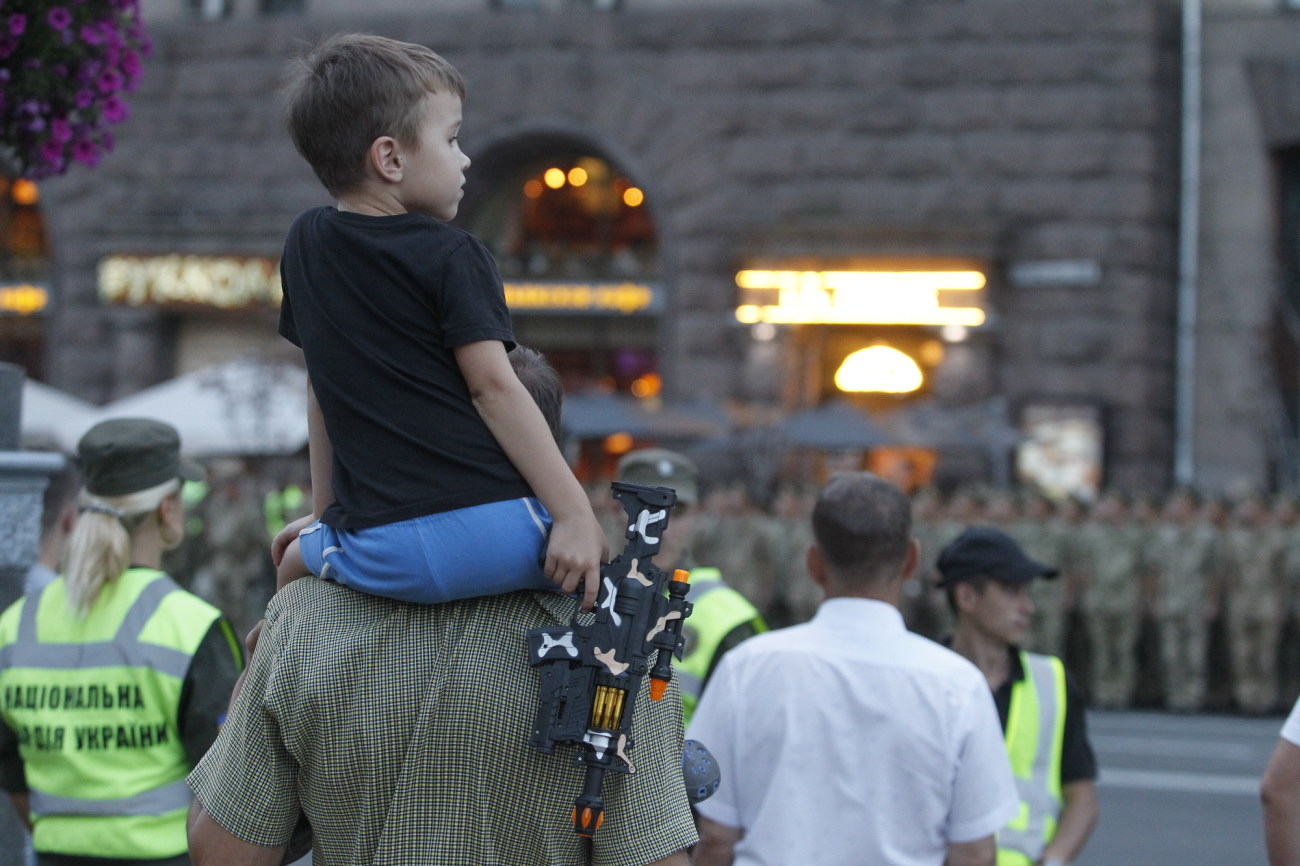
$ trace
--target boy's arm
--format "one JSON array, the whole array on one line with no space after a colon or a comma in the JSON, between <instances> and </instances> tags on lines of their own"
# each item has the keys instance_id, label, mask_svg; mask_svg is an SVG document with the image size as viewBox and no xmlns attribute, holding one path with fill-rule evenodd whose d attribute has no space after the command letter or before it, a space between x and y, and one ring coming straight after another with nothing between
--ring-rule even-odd
<instances>
[{"instance_id":1,"label":"boy's arm","mask_svg":"<svg viewBox=\"0 0 1300 866\"><path fill-rule=\"evenodd\" d=\"M309 378L307 392L309 464L312 490L312 512L289 523L274 536L271 546L271 556L274 565L279 568L288 545L297 538L301 531L315 521L333 501L332 482L332 445L326 432L322 414Z\"/></svg>"},{"instance_id":2,"label":"boy's arm","mask_svg":"<svg viewBox=\"0 0 1300 866\"><path fill-rule=\"evenodd\" d=\"M502 342L489 339L456 347L455 355L477 411L504 451L554 519L544 567L546 576L571 594L583 582L583 610L592 608L598 586L600 565L607 552L607 542L585 492L564 459L540 411L511 366Z\"/></svg>"}]
</instances>

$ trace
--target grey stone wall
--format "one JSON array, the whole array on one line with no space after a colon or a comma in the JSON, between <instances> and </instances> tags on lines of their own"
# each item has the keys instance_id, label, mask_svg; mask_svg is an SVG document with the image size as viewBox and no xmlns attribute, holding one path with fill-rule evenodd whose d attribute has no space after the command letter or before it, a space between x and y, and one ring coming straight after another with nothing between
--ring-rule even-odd
<instances>
[{"instance_id":1,"label":"grey stone wall","mask_svg":"<svg viewBox=\"0 0 1300 866\"><path fill-rule=\"evenodd\" d=\"M614 158L646 188L659 231L670 294L668 319L660 330L667 388L675 395L727 395L740 390L743 334L733 321L736 266L754 256L864 256L910 254L977 257L993 265L990 295L999 325L977 338L994 362L980 389L1019 401L1053 395L1099 401L1109 409L1109 480L1131 486L1158 486L1168 481L1171 428L1176 146L1176 14L1161 0L984 0L974 3L861 1L786 7L627 10L614 14L453 13L327 21L331 31L354 27L428 44L461 66L472 84L463 142L471 156L521 136L558 131L581 138ZM105 253L184 251L273 255L293 214L324 197L281 133L274 92L282 59L324 25L306 18L154 27L157 50L114 153L100 168L48 183L46 199L60 293L49 364L56 383L96 400L131 391L166 374L172 324L162 313L100 308L93 299L94 263ZM1103 280L1093 288L1015 287L1003 275L1010 263L1085 258L1100 263Z\"/></svg>"}]
</instances>

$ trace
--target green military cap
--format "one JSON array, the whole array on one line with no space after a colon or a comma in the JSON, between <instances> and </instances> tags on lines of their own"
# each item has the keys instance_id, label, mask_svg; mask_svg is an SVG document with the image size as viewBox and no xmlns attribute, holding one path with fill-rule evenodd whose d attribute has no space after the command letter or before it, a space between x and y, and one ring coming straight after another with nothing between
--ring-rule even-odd
<instances>
[{"instance_id":1,"label":"green military cap","mask_svg":"<svg viewBox=\"0 0 1300 866\"><path fill-rule=\"evenodd\" d=\"M203 478L202 466L180 456L180 438L175 428L163 422L145 418L115 418L98 423L83 435L78 445L78 464L85 479L86 491L93 495L108 497L122 496L148 489L173 479L195 481Z\"/></svg>"},{"instance_id":2,"label":"green military cap","mask_svg":"<svg viewBox=\"0 0 1300 866\"><path fill-rule=\"evenodd\" d=\"M698 484L698 469L690 459L680 453L660 448L647 448L630 452L620 459L617 468L618 480L638 484L670 487L676 491L678 503L692 507L699 503Z\"/></svg>"}]
</instances>

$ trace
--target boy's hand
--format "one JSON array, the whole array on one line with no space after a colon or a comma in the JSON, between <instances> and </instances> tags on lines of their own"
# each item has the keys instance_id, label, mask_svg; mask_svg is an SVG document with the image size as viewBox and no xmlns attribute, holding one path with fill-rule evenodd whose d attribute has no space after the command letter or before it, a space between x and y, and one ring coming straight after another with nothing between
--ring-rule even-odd
<instances>
[{"instance_id":1,"label":"boy's hand","mask_svg":"<svg viewBox=\"0 0 1300 866\"><path fill-rule=\"evenodd\" d=\"M607 558L608 550L604 532L592 513L576 518L554 520L545 555L544 570L546 577L570 594L576 592L581 582L582 586L581 610L586 611L593 609L599 585L600 565Z\"/></svg>"},{"instance_id":2,"label":"boy's hand","mask_svg":"<svg viewBox=\"0 0 1300 866\"><path fill-rule=\"evenodd\" d=\"M286 525L274 538L271 545L271 557L274 565L278 568L281 564L285 550L289 544L297 538L300 532L316 520L315 515L305 515Z\"/></svg>"}]
</instances>

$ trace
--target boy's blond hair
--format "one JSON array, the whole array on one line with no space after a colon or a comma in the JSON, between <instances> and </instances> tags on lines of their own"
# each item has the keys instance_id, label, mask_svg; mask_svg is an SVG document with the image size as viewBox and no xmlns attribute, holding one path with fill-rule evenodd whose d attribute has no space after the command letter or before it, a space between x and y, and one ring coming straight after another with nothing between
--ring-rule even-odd
<instances>
[{"instance_id":1,"label":"boy's blond hair","mask_svg":"<svg viewBox=\"0 0 1300 866\"><path fill-rule=\"evenodd\" d=\"M430 93L450 92L464 100L466 87L462 75L447 61L427 47L368 34L346 34L326 37L287 66L283 92L287 125L295 146L330 193L336 196L356 188L365 176L366 153L374 140L387 134L406 147L417 147L421 120L420 103Z\"/></svg>"}]
</instances>

